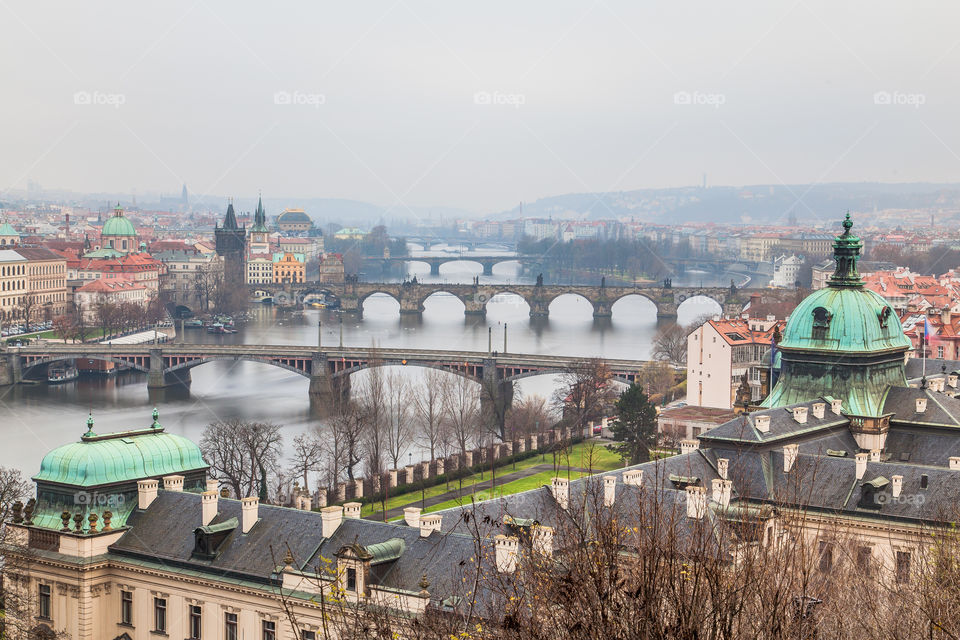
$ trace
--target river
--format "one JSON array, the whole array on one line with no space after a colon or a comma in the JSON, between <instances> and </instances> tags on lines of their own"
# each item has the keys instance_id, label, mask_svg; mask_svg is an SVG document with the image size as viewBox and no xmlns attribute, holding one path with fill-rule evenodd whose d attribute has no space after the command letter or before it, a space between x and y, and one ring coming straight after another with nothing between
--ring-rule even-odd
<instances>
[{"instance_id":1,"label":"river","mask_svg":"<svg viewBox=\"0 0 960 640\"><path fill-rule=\"evenodd\" d=\"M427 299L422 317L400 316L398 303L386 295L375 295L366 301L363 316L311 309L294 312L254 305L251 319L236 335L218 336L187 329L185 340L208 343L288 344L316 344L318 322L322 322L324 344L339 344L342 324L343 343L348 346L378 346L386 348L413 348L487 350L490 331L495 349L502 350L505 330L509 352L631 358L646 359L657 328L654 304L640 297L628 297L615 304L612 319L593 320L591 303L575 296L563 296L552 303L548 319L530 319L526 303L514 296L500 296L491 301L485 318L464 316L462 303L448 294L436 294ZM203 428L211 421L233 417L273 421L285 426L286 441L319 423L310 411L306 378L271 366L247 362L213 362L193 369L190 390L164 390L159 397L148 394L144 374L128 372L107 378L84 378L64 385L23 385L0 388L0 410L6 438L0 453L0 465L19 468L28 476L37 472L43 454L55 447L78 439L86 429L87 412L92 410L98 434L149 426L154 402L160 411L160 422L169 430L199 441ZM497 264L491 277L482 276L479 263L457 262L442 265L440 276L431 277L426 263L412 264L408 273L425 282L470 282L475 275L483 282L533 282L520 275L517 262ZM719 312L719 306L706 299L693 299L681 305L678 322L685 323L706 312ZM551 376L524 379L519 387L522 393L550 396L556 380ZM674 280L674 285L692 284L729 285L730 274L711 277L707 274L690 273ZM412 368L407 375L419 376Z\"/></svg>"}]
</instances>

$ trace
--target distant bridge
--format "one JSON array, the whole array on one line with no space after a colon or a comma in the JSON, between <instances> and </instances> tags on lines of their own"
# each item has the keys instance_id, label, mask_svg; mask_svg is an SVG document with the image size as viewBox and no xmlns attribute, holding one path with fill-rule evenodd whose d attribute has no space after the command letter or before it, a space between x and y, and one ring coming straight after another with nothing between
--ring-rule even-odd
<instances>
[{"instance_id":1,"label":"distant bridge","mask_svg":"<svg viewBox=\"0 0 960 640\"><path fill-rule=\"evenodd\" d=\"M517 262L524 265L544 264L545 259L539 257L500 255L478 255L468 254L464 255L450 254L442 256L409 256L382 258L365 258L365 265L379 265L383 273L389 273L391 266L416 263L424 263L430 266L430 275L440 275L440 265L454 262L472 262L481 266L483 274L489 276L493 275L493 267L498 264L510 262Z\"/></svg>"},{"instance_id":2,"label":"distant bridge","mask_svg":"<svg viewBox=\"0 0 960 640\"><path fill-rule=\"evenodd\" d=\"M214 361L248 361L262 363L296 373L310 379L309 394L312 402L321 408L329 409L339 400L349 397L351 374L372 367L399 365L432 368L462 376L483 385L482 402L489 415L497 406L502 410L512 404L513 382L531 376L562 373L582 362L580 357L447 350L350 348L276 345L207 345L195 344L131 345L109 344L52 344L10 348L0 351L0 366L7 367L11 382L20 382L32 368L66 360L85 359L110 361L148 374L147 387L155 389L175 385L190 385L190 369ZM628 384L636 381L645 361L625 359L606 359L612 379Z\"/></svg>"},{"instance_id":3,"label":"distant bridge","mask_svg":"<svg viewBox=\"0 0 960 640\"><path fill-rule=\"evenodd\" d=\"M764 289L737 289L733 287L668 287L560 285L479 284L373 283L353 281L345 284L329 285L315 283L264 285L250 285L254 290L274 297L278 303L298 304L313 294L328 292L337 296L344 311L362 313L364 302L371 296L378 293L388 295L398 301L401 314L418 314L423 312L425 301L434 294L447 293L456 297L464 304L465 313L469 315L484 315L491 299L500 294L514 294L521 297L529 306L531 317L548 317L551 303L561 295L577 295L592 303L594 318L612 317L612 306L619 300L629 296L637 296L650 300L656 306L658 319L676 318L679 305L692 298L703 297L713 300L722 308L724 314L738 315L753 292L770 292Z\"/></svg>"}]
</instances>

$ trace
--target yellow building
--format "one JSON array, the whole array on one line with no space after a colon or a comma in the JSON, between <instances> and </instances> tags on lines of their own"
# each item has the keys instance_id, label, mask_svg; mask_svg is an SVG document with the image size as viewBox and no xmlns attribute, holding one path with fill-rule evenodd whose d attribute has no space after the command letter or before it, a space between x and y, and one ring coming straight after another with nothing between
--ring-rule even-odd
<instances>
[{"instance_id":1,"label":"yellow building","mask_svg":"<svg viewBox=\"0 0 960 640\"><path fill-rule=\"evenodd\" d=\"M274 253L273 260L273 282L282 284L293 283L301 283L305 282L305 259L303 254L287 252Z\"/></svg>"}]
</instances>

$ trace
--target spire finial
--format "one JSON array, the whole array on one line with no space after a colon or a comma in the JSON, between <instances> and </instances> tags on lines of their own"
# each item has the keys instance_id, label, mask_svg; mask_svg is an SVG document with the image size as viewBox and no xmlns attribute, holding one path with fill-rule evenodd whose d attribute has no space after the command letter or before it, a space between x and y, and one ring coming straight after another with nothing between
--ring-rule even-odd
<instances>
[{"instance_id":1,"label":"spire finial","mask_svg":"<svg viewBox=\"0 0 960 640\"><path fill-rule=\"evenodd\" d=\"M853 225L850 214L849 209L846 213L845 219L842 224L845 230L845 233L848 234Z\"/></svg>"},{"instance_id":2,"label":"spire finial","mask_svg":"<svg viewBox=\"0 0 960 640\"><path fill-rule=\"evenodd\" d=\"M158 420L159 416L158 408L154 407L152 414L153 421L151 427L151 428L156 429L163 429Z\"/></svg>"},{"instance_id":3,"label":"spire finial","mask_svg":"<svg viewBox=\"0 0 960 640\"><path fill-rule=\"evenodd\" d=\"M87 423L86 421L87 427L87 432L83 434L83 438L89 438L97 436L93 430L94 423L94 419L92 415L92 409L88 416Z\"/></svg>"}]
</instances>

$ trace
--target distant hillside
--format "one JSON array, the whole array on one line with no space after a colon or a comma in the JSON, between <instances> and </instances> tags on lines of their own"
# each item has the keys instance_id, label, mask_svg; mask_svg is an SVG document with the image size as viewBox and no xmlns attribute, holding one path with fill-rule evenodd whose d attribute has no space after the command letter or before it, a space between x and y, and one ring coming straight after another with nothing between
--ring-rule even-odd
<instances>
[{"instance_id":1,"label":"distant hillside","mask_svg":"<svg viewBox=\"0 0 960 640\"><path fill-rule=\"evenodd\" d=\"M960 206L960 184L925 184L836 183L817 185L755 185L740 187L690 187L667 189L645 189L602 194L580 193L546 197L523 205L523 217L552 217L558 219L594 220L615 218L654 222L672 221L683 222L758 223L785 223L791 210L799 222L813 222L841 211L861 212L882 209L940 208L946 210L957 210ZM516 217L519 213L519 207L494 215L498 220Z\"/></svg>"}]
</instances>

